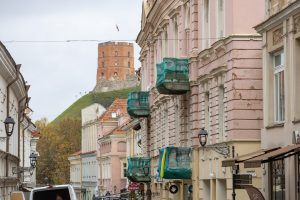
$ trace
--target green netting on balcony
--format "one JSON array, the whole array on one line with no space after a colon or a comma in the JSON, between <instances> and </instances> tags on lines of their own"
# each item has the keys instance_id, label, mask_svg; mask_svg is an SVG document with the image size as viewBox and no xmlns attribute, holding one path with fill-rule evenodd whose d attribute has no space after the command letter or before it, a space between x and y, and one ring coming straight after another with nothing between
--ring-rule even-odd
<instances>
[{"instance_id":1,"label":"green netting on balcony","mask_svg":"<svg viewBox=\"0 0 300 200\"><path fill-rule=\"evenodd\" d=\"M135 182L151 182L151 178L150 177L151 173L150 170L151 162L151 158L147 157L128 157L128 164L127 177L130 181ZM149 168L149 174L146 176L143 168L146 166L150 167Z\"/></svg>"},{"instance_id":2,"label":"green netting on balcony","mask_svg":"<svg viewBox=\"0 0 300 200\"><path fill-rule=\"evenodd\" d=\"M158 169L159 176L165 179L191 179L192 174L191 163L191 148L181 147L165 147L162 152L160 149L160 158L159 162Z\"/></svg>"},{"instance_id":3,"label":"green netting on balcony","mask_svg":"<svg viewBox=\"0 0 300 200\"><path fill-rule=\"evenodd\" d=\"M127 111L130 116L135 118L142 117L146 117L150 114L149 99L149 92L132 92L128 94L127 107Z\"/></svg>"},{"instance_id":4,"label":"green netting on balcony","mask_svg":"<svg viewBox=\"0 0 300 200\"><path fill-rule=\"evenodd\" d=\"M164 58L162 63L156 65L157 67L157 77L156 86L159 93L164 94L183 94L189 91L190 86L189 83L189 70L188 66L189 62L188 59L166 58Z\"/></svg>"}]
</instances>

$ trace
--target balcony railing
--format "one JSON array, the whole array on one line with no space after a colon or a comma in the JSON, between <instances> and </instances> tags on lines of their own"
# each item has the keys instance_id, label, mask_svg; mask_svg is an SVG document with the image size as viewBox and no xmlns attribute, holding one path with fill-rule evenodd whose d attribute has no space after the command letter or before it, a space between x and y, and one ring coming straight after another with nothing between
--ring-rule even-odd
<instances>
[{"instance_id":1,"label":"balcony railing","mask_svg":"<svg viewBox=\"0 0 300 200\"><path fill-rule=\"evenodd\" d=\"M128 168L126 176L130 181L135 182L151 182L151 181L150 174L151 176L150 170L151 158L147 157L128 157ZM145 168L146 166L148 170L149 170L146 175L145 173Z\"/></svg>"},{"instance_id":2,"label":"balcony railing","mask_svg":"<svg viewBox=\"0 0 300 200\"><path fill-rule=\"evenodd\" d=\"M164 58L162 63L158 64L157 65L157 79L156 86L159 93L164 94L183 94L190 90L189 77L189 72L188 63L189 63L188 59L166 58Z\"/></svg>"},{"instance_id":3,"label":"balcony railing","mask_svg":"<svg viewBox=\"0 0 300 200\"><path fill-rule=\"evenodd\" d=\"M128 94L127 107L127 111L130 116L136 118L142 117L146 117L150 114L149 99L149 92L132 92Z\"/></svg>"},{"instance_id":4,"label":"balcony railing","mask_svg":"<svg viewBox=\"0 0 300 200\"><path fill-rule=\"evenodd\" d=\"M160 150L159 162L158 169L158 176L165 179L191 179L192 174L191 163L191 148L181 147L167 147L165 148Z\"/></svg>"}]
</instances>

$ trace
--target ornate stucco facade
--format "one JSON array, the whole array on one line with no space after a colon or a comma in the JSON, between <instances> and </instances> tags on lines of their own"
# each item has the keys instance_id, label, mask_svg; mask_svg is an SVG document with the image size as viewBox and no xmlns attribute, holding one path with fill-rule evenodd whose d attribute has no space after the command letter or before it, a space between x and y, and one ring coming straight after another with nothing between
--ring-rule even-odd
<instances>
[{"instance_id":1,"label":"ornate stucco facade","mask_svg":"<svg viewBox=\"0 0 300 200\"><path fill-rule=\"evenodd\" d=\"M151 179L151 189L157 196L152 198L161 199L185 199L192 195L194 199L231 199L232 187L232 174L229 168L222 168L221 164L226 156L218 154L208 146L221 145L230 147L228 156L231 156L231 147L235 146L235 154L245 154L260 148L260 130L262 126L262 63L261 38L253 27L264 19L264 11L265 3L259 0L251 1L227 0L186 0L173 1L144 1L141 29L136 42L141 46L140 59L142 64L141 71L141 85L142 91L150 91L150 116L142 121L141 135L143 155L152 157L151 168L152 177L156 175L158 160L158 149L168 146L187 147L193 147L193 157L191 165L193 172L192 180L163 180ZM160 63L164 57L183 58L189 58L189 69L190 91L182 95L161 95L156 88L156 64ZM198 134L202 127L208 132L206 147L200 147L199 143ZM241 173L255 173L253 180L254 186L260 188L260 170L248 172L241 168ZM175 194L171 194L168 187L172 184L178 185L179 191ZM239 190L235 199L247 198L246 192ZM188 192L188 185L193 185L193 193Z\"/></svg>"},{"instance_id":2,"label":"ornate stucco facade","mask_svg":"<svg viewBox=\"0 0 300 200\"><path fill-rule=\"evenodd\" d=\"M258 32L263 36L263 90L264 88L263 97L264 98L263 111L264 121L261 136L262 148L267 149L280 148L276 151L273 151L273 155L266 154L259 162L257 166L263 170L263 192L266 199L284 199L295 200L300 198L299 187L299 163L299 155L298 151L300 124L299 125L300 113L300 108L299 104L300 98L299 66L300 60L299 56L300 50L300 0L272 0L266 1L266 19L255 27Z\"/></svg>"}]
</instances>

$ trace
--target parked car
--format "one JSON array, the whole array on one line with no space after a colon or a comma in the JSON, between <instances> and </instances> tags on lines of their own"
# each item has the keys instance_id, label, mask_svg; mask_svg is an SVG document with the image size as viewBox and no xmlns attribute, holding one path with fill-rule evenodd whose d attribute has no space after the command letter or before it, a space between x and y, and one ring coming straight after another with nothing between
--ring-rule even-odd
<instances>
[{"instance_id":1,"label":"parked car","mask_svg":"<svg viewBox=\"0 0 300 200\"><path fill-rule=\"evenodd\" d=\"M77 200L76 197L73 187L70 185L53 185L55 186L48 185L50 186L41 187L33 189L30 194L30 200Z\"/></svg>"}]
</instances>

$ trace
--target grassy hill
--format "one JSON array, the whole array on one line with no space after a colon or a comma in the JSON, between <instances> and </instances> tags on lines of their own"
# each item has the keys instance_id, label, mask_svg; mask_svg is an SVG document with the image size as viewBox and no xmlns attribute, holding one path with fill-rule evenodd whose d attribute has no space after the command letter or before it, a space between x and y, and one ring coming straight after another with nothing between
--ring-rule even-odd
<instances>
[{"instance_id":1,"label":"grassy hill","mask_svg":"<svg viewBox=\"0 0 300 200\"><path fill-rule=\"evenodd\" d=\"M136 91L140 91L140 87L136 87L132 88L128 88L120 90L113 91L107 92L102 92L98 93L90 92L90 93L83 96L75 102L50 123L54 124L60 121L61 119L66 118L81 118L81 109L82 109L94 103L98 103L105 107L106 108L111 105L114 99L119 98L127 98L128 93L131 92Z\"/></svg>"}]
</instances>

